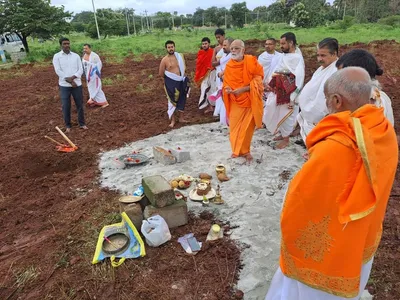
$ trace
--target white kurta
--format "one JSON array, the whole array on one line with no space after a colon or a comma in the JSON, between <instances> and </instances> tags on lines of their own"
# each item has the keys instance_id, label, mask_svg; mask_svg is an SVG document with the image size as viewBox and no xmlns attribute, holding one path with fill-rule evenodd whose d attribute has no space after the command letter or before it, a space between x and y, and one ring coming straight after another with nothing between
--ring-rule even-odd
<instances>
[{"instance_id":1,"label":"white kurta","mask_svg":"<svg viewBox=\"0 0 400 300\"><path fill-rule=\"evenodd\" d=\"M104 93L102 90L101 76L102 64L100 57L93 51L89 56L89 61L82 59L85 72L90 99L99 104L103 104L107 103L107 101Z\"/></svg>"},{"instance_id":2,"label":"white kurta","mask_svg":"<svg viewBox=\"0 0 400 300\"><path fill-rule=\"evenodd\" d=\"M331 75L337 71L336 65L336 61L335 61L325 68L319 67L313 75L311 79L304 87L298 97L298 101L300 109L301 110L297 117L297 121L301 128L300 132L304 142L306 142L306 137L320 120L325 117L328 113L324 91L324 84Z\"/></svg>"},{"instance_id":3,"label":"white kurta","mask_svg":"<svg viewBox=\"0 0 400 300\"><path fill-rule=\"evenodd\" d=\"M289 109L287 105L277 105L276 94L271 92L268 96L264 111L263 122L268 130L273 134L277 134L279 131L282 137L288 137L292 132L296 124L296 118L299 111L298 105L294 105L293 109ZM279 62L273 72L281 71L283 70L288 71L295 75L295 80L297 89L290 96L291 101L297 102L295 101L304 83L305 73L305 68L303 56L299 48L296 48L296 53L286 53L281 56Z\"/></svg>"}]
</instances>

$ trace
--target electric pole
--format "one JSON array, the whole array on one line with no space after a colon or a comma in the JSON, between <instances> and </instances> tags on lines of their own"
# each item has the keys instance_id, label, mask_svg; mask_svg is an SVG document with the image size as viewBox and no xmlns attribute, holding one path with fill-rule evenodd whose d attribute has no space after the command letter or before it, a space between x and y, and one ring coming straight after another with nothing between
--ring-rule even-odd
<instances>
[{"instance_id":1,"label":"electric pole","mask_svg":"<svg viewBox=\"0 0 400 300\"><path fill-rule=\"evenodd\" d=\"M204 28L204 12L202 15L202 22Z\"/></svg>"},{"instance_id":2,"label":"electric pole","mask_svg":"<svg viewBox=\"0 0 400 300\"><path fill-rule=\"evenodd\" d=\"M142 33L144 31L143 24L143 17L141 14L141 23Z\"/></svg>"},{"instance_id":3,"label":"electric pole","mask_svg":"<svg viewBox=\"0 0 400 300\"><path fill-rule=\"evenodd\" d=\"M175 28L174 21L174 15L172 15L172 28L174 29Z\"/></svg>"},{"instance_id":4,"label":"electric pole","mask_svg":"<svg viewBox=\"0 0 400 300\"><path fill-rule=\"evenodd\" d=\"M149 32L149 22L147 14L147 10L145 10L145 15L146 21L147 29Z\"/></svg>"},{"instance_id":5,"label":"electric pole","mask_svg":"<svg viewBox=\"0 0 400 300\"><path fill-rule=\"evenodd\" d=\"M133 20L134 34L136 36L137 36L135 23L134 10L133 12L132 18Z\"/></svg>"},{"instance_id":6,"label":"electric pole","mask_svg":"<svg viewBox=\"0 0 400 300\"><path fill-rule=\"evenodd\" d=\"M225 29L227 29L227 14L225 10Z\"/></svg>"},{"instance_id":7,"label":"electric pole","mask_svg":"<svg viewBox=\"0 0 400 300\"><path fill-rule=\"evenodd\" d=\"M125 10L125 15L126 19L127 29L128 36L130 36L129 23L128 15L128 11L126 10Z\"/></svg>"},{"instance_id":8,"label":"electric pole","mask_svg":"<svg viewBox=\"0 0 400 300\"><path fill-rule=\"evenodd\" d=\"M94 0L92 0L92 3L94 15L97 32L98 38L100 41L100 35L99 28L97 20L96 11L95 7Z\"/></svg>"},{"instance_id":9,"label":"electric pole","mask_svg":"<svg viewBox=\"0 0 400 300\"><path fill-rule=\"evenodd\" d=\"M347 1L345 0L344 7L343 20L345 18L346 14L346 7Z\"/></svg>"}]
</instances>

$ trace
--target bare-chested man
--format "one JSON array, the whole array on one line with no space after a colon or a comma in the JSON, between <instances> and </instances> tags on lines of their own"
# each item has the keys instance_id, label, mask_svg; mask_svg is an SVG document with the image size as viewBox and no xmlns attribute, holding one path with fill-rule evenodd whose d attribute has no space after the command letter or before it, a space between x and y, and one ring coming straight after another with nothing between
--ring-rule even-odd
<instances>
[{"instance_id":1,"label":"bare-chested man","mask_svg":"<svg viewBox=\"0 0 400 300\"><path fill-rule=\"evenodd\" d=\"M178 120L182 123L187 123L183 115L189 88L189 81L187 77L185 77L185 64L183 55L175 51L175 43L169 39L165 44L165 47L168 53L161 61L159 69L159 75L164 78L164 83L168 101L168 115L171 122L169 126L172 128ZM176 115L178 110L179 118Z\"/></svg>"}]
</instances>

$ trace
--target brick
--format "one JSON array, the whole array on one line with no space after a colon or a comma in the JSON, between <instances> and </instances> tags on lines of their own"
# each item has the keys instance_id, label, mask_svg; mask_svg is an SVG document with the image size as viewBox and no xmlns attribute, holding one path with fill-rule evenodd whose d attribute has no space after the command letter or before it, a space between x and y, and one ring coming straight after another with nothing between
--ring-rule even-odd
<instances>
[{"instance_id":1,"label":"brick","mask_svg":"<svg viewBox=\"0 0 400 300\"><path fill-rule=\"evenodd\" d=\"M143 219L143 213L141 207L139 203L120 203L120 212L126 212L126 213L132 222L139 231L141 227Z\"/></svg>"},{"instance_id":2,"label":"brick","mask_svg":"<svg viewBox=\"0 0 400 300\"><path fill-rule=\"evenodd\" d=\"M159 175L152 176L146 177L142 179L142 183L144 190L145 195L153 206L158 207L164 207L173 204L175 200L175 195L174 191L169 184L166 179Z\"/></svg>"},{"instance_id":3,"label":"brick","mask_svg":"<svg viewBox=\"0 0 400 300\"><path fill-rule=\"evenodd\" d=\"M178 148L170 149L169 148L170 153L175 157L177 162L179 163L186 162L184 161L190 160L190 152L184 149L180 148L176 147Z\"/></svg>"},{"instance_id":4,"label":"brick","mask_svg":"<svg viewBox=\"0 0 400 300\"><path fill-rule=\"evenodd\" d=\"M163 148L159 147L153 147L153 155L155 160L164 165L171 165L176 163L176 158L168 151Z\"/></svg>"},{"instance_id":5,"label":"brick","mask_svg":"<svg viewBox=\"0 0 400 300\"><path fill-rule=\"evenodd\" d=\"M144 218L146 219L154 215L159 215L164 218L169 228L173 228L184 225L188 223L188 210L186 202L183 200L176 200L175 203L169 206L161 208L157 208L151 205L147 206L144 211Z\"/></svg>"}]
</instances>

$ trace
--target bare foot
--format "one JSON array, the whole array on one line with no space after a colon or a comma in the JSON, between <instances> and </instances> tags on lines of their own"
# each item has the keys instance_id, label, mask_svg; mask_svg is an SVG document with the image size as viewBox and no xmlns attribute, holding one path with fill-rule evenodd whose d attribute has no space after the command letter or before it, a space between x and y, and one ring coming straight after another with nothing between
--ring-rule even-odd
<instances>
[{"instance_id":1,"label":"bare foot","mask_svg":"<svg viewBox=\"0 0 400 300\"><path fill-rule=\"evenodd\" d=\"M253 157L250 153L244 156L246 159L247 163L249 163L253 161Z\"/></svg>"},{"instance_id":2,"label":"bare foot","mask_svg":"<svg viewBox=\"0 0 400 300\"><path fill-rule=\"evenodd\" d=\"M181 123L189 123L189 121L184 119L185 118L180 118L179 121Z\"/></svg>"},{"instance_id":3,"label":"bare foot","mask_svg":"<svg viewBox=\"0 0 400 300\"><path fill-rule=\"evenodd\" d=\"M280 143L277 144L275 148L278 149L282 149L286 148L289 144L289 137L285 138L283 138Z\"/></svg>"},{"instance_id":4,"label":"bare foot","mask_svg":"<svg viewBox=\"0 0 400 300\"><path fill-rule=\"evenodd\" d=\"M173 128L175 125L175 120L173 119L169 125L170 128Z\"/></svg>"},{"instance_id":5,"label":"bare foot","mask_svg":"<svg viewBox=\"0 0 400 300\"><path fill-rule=\"evenodd\" d=\"M232 153L231 158L238 158L240 156L233 154Z\"/></svg>"},{"instance_id":6,"label":"bare foot","mask_svg":"<svg viewBox=\"0 0 400 300\"><path fill-rule=\"evenodd\" d=\"M85 125L81 126L80 125L80 129L88 130L88 127Z\"/></svg>"},{"instance_id":7,"label":"bare foot","mask_svg":"<svg viewBox=\"0 0 400 300\"><path fill-rule=\"evenodd\" d=\"M279 141L283 140L283 137L281 135L279 135L275 137L274 136L273 141Z\"/></svg>"},{"instance_id":8,"label":"bare foot","mask_svg":"<svg viewBox=\"0 0 400 300\"><path fill-rule=\"evenodd\" d=\"M300 135L300 128L299 127L295 129L290 135L290 137L295 137L299 135Z\"/></svg>"},{"instance_id":9,"label":"bare foot","mask_svg":"<svg viewBox=\"0 0 400 300\"><path fill-rule=\"evenodd\" d=\"M209 106L204 112L204 114L206 114L214 111L214 108L211 106Z\"/></svg>"},{"instance_id":10,"label":"bare foot","mask_svg":"<svg viewBox=\"0 0 400 300\"><path fill-rule=\"evenodd\" d=\"M71 128L66 128L65 133L70 133L71 132Z\"/></svg>"},{"instance_id":11,"label":"bare foot","mask_svg":"<svg viewBox=\"0 0 400 300\"><path fill-rule=\"evenodd\" d=\"M302 158L303 157L305 161L308 161L309 159L309 155L310 154L307 153L303 154Z\"/></svg>"}]
</instances>

